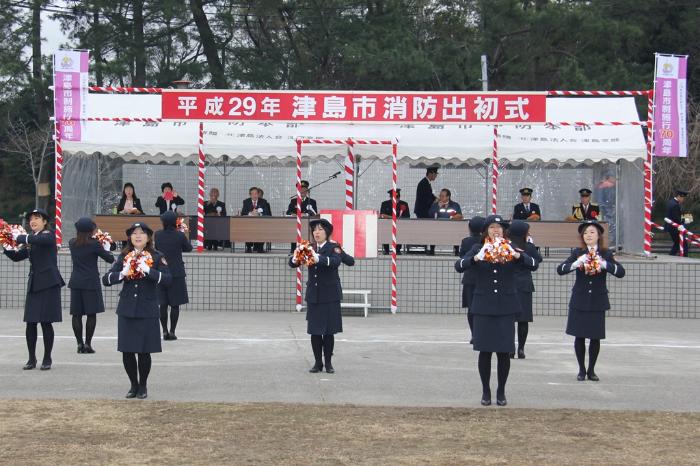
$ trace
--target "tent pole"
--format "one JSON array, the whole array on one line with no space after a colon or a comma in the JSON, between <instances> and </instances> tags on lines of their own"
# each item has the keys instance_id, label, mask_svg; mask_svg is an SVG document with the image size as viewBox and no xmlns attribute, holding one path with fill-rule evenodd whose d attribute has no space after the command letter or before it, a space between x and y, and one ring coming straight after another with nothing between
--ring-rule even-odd
<instances>
[{"instance_id":1,"label":"tent pole","mask_svg":"<svg viewBox=\"0 0 700 466\"><path fill-rule=\"evenodd\" d=\"M197 250L199 253L203 252L204 247L204 187L205 165L205 154L203 144L203 139L204 131L203 122L199 122L198 154L198 191L197 214Z\"/></svg>"},{"instance_id":2,"label":"tent pole","mask_svg":"<svg viewBox=\"0 0 700 466\"><path fill-rule=\"evenodd\" d=\"M54 127L55 153L54 161L55 177L55 220L56 232L55 237L57 247L61 248L62 242L62 188L63 166L63 152L61 140L61 120L56 120Z\"/></svg>"},{"instance_id":3,"label":"tent pole","mask_svg":"<svg viewBox=\"0 0 700 466\"><path fill-rule=\"evenodd\" d=\"M302 233L301 229L302 225L301 218L302 212L301 208L302 204L301 197L301 175L302 161L301 157L302 153L302 139L296 139L296 146L296 198L296 206L297 246L302 242ZM296 267L296 311L300 312L302 308L302 274L301 267Z\"/></svg>"}]
</instances>

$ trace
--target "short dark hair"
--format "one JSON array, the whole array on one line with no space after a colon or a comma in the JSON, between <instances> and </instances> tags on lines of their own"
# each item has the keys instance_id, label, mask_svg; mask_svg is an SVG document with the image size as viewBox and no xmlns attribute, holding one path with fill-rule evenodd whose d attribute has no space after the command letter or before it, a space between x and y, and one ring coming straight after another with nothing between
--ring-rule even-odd
<instances>
[{"instance_id":1,"label":"short dark hair","mask_svg":"<svg viewBox=\"0 0 700 466\"><path fill-rule=\"evenodd\" d=\"M443 188L442 190L441 188L441 193L444 192L448 195L447 196L451 198L451 191L449 189L445 188Z\"/></svg>"},{"instance_id":2,"label":"short dark hair","mask_svg":"<svg viewBox=\"0 0 700 466\"><path fill-rule=\"evenodd\" d=\"M254 186L250 188L249 189L249 194L253 193L251 192L253 191L257 191L259 195L259 188L258 188Z\"/></svg>"},{"instance_id":3,"label":"short dark hair","mask_svg":"<svg viewBox=\"0 0 700 466\"><path fill-rule=\"evenodd\" d=\"M164 192L165 188L171 188L169 189L173 190L173 187L171 183L170 182L166 182L161 185L161 192Z\"/></svg>"}]
</instances>

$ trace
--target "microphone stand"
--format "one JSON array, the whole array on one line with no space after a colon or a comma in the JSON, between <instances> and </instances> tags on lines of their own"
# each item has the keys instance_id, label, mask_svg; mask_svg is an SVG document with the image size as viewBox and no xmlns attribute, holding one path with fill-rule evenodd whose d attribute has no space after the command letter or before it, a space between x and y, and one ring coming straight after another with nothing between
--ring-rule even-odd
<instances>
[{"instance_id":1,"label":"microphone stand","mask_svg":"<svg viewBox=\"0 0 700 466\"><path fill-rule=\"evenodd\" d=\"M329 176L327 179L321 182L309 187L308 190L311 191L311 189L315 188L332 180L337 178L342 172L338 172ZM293 199L297 197L295 194L288 199Z\"/></svg>"}]
</instances>

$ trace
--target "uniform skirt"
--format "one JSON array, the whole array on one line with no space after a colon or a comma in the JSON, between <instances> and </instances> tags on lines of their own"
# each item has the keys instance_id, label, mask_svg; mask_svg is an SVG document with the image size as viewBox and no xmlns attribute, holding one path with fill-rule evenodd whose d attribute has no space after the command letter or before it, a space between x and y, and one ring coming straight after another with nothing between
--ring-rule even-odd
<instances>
[{"instance_id":1,"label":"uniform skirt","mask_svg":"<svg viewBox=\"0 0 700 466\"><path fill-rule=\"evenodd\" d=\"M158 318L131 318L118 316L118 351L132 353L157 353L162 351L161 345L160 326Z\"/></svg>"},{"instance_id":2,"label":"uniform skirt","mask_svg":"<svg viewBox=\"0 0 700 466\"><path fill-rule=\"evenodd\" d=\"M70 298L71 298L70 309L70 314L74 316L92 315L103 312L105 311L103 298L102 294L102 290L98 288L94 290L78 289L71 289Z\"/></svg>"},{"instance_id":3,"label":"uniform skirt","mask_svg":"<svg viewBox=\"0 0 700 466\"><path fill-rule=\"evenodd\" d=\"M177 278L173 277L171 283L168 287L158 285L159 297L159 304L162 305L177 306L189 303L189 301L186 281L185 277L179 277Z\"/></svg>"},{"instance_id":4,"label":"uniform skirt","mask_svg":"<svg viewBox=\"0 0 700 466\"><path fill-rule=\"evenodd\" d=\"M605 339L605 311L582 311L571 308L569 308L568 318L567 323L566 334L581 338L598 339Z\"/></svg>"},{"instance_id":5,"label":"uniform skirt","mask_svg":"<svg viewBox=\"0 0 700 466\"><path fill-rule=\"evenodd\" d=\"M515 347L514 343L515 337L515 314L491 316L490 315L474 314L473 349L477 351L503 353L510 353L515 351Z\"/></svg>"},{"instance_id":6,"label":"uniform skirt","mask_svg":"<svg viewBox=\"0 0 700 466\"><path fill-rule=\"evenodd\" d=\"M473 300L475 285L471 284L463 284L462 301L462 307L468 309L468 313L470 313L469 309Z\"/></svg>"},{"instance_id":7,"label":"uniform skirt","mask_svg":"<svg viewBox=\"0 0 700 466\"><path fill-rule=\"evenodd\" d=\"M62 321L61 288L59 285L36 292L28 292L25 303L24 322L31 323L50 323Z\"/></svg>"},{"instance_id":8,"label":"uniform skirt","mask_svg":"<svg viewBox=\"0 0 700 466\"><path fill-rule=\"evenodd\" d=\"M516 315L516 322L533 322L532 300L533 300L532 292L521 292L517 292L517 293L521 311L520 313Z\"/></svg>"},{"instance_id":9,"label":"uniform skirt","mask_svg":"<svg viewBox=\"0 0 700 466\"><path fill-rule=\"evenodd\" d=\"M330 335L343 332L340 301L327 303L315 304L307 303L307 311L306 315L307 325L307 333L311 335Z\"/></svg>"}]
</instances>

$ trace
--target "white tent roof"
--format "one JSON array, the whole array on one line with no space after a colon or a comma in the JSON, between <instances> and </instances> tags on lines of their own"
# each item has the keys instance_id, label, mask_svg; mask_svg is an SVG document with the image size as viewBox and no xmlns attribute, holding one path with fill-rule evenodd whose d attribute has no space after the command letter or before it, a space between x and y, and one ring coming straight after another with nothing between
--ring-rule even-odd
<instances>
[{"instance_id":1,"label":"white tent roof","mask_svg":"<svg viewBox=\"0 0 700 466\"><path fill-rule=\"evenodd\" d=\"M341 124L299 124L244 122L205 122L204 147L208 157L219 158L225 155L237 162L271 160L290 163L296 156L295 138L299 137L337 139L352 137L360 139L399 139L398 154L400 159L414 163L435 163L476 164L492 156L493 127L481 125L363 125ZM591 163L600 161L633 160L645 157L646 151L642 128L635 126L561 127L540 125L526 126L499 126L498 159L516 163L536 161L556 161L568 163ZM198 121L182 122L142 123L84 122L84 140L80 142L63 142L64 151L79 154L100 153L129 160L174 161L178 158L191 157L197 153ZM547 104L548 119L553 122L564 121L637 121L639 117L632 97L618 98L549 98ZM110 95L90 94L87 107L90 117L160 117L160 96L146 95ZM324 159L345 155L346 147L338 145L304 145L303 156ZM388 159L392 154L388 146L358 146L355 152L367 159Z\"/></svg>"}]
</instances>

